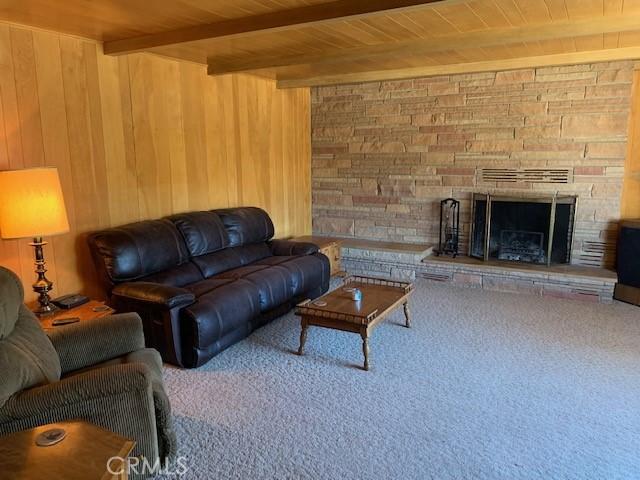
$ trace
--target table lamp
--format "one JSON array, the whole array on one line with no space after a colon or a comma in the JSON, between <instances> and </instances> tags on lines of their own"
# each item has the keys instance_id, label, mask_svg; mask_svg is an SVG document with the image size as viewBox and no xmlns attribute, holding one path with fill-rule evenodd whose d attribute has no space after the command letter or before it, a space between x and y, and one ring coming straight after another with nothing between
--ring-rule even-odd
<instances>
[{"instance_id":1,"label":"table lamp","mask_svg":"<svg viewBox=\"0 0 640 480\"><path fill-rule=\"evenodd\" d=\"M46 265L42 248L47 244L42 237L66 233L70 231L57 168L32 168L19 170L0 171L0 237L7 239L33 238L31 245L35 250L35 271L37 279L32 288L38 295L38 307L34 313L41 315L53 312L56 308L50 301L49 293L54 284L46 278Z\"/></svg>"}]
</instances>

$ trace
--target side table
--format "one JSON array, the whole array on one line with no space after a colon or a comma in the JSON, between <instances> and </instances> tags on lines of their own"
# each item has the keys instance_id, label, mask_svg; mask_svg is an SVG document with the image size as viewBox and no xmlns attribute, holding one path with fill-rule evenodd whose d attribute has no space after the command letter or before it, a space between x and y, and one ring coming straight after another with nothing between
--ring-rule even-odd
<instances>
[{"instance_id":1,"label":"side table","mask_svg":"<svg viewBox=\"0 0 640 480\"><path fill-rule=\"evenodd\" d=\"M53 328L52 322L57 319L77 317L82 322L111 315L116 311L110 307L106 306L104 302L92 300L82 305L68 310L60 309L49 315L41 316L39 318L43 329L47 330Z\"/></svg>"},{"instance_id":2,"label":"side table","mask_svg":"<svg viewBox=\"0 0 640 480\"><path fill-rule=\"evenodd\" d=\"M127 467L123 463L132 452L136 442L84 421L72 421L51 424L2 436L0 436L0 470L2 478L17 480L25 480L49 478L54 479L77 480L98 479L105 480L128 479ZM57 444L44 447L36 445L36 438L40 433L53 428L63 428L67 436Z\"/></svg>"},{"instance_id":3,"label":"side table","mask_svg":"<svg viewBox=\"0 0 640 480\"><path fill-rule=\"evenodd\" d=\"M341 240L335 238L318 236L303 236L301 237L292 238L293 241L312 243L318 246L320 252L329 258L330 264L330 276L344 276L345 274L341 266Z\"/></svg>"}]
</instances>

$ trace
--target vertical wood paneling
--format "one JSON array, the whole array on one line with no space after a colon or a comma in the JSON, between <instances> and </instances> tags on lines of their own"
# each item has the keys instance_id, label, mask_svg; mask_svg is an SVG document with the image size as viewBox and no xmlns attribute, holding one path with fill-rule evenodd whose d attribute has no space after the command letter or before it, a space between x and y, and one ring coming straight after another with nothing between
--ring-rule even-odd
<instances>
[{"instance_id":1,"label":"vertical wood paneling","mask_svg":"<svg viewBox=\"0 0 640 480\"><path fill-rule=\"evenodd\" d=\"M16 92L11 41L11 35L10 28L5 25L0 25L0 90L2 97L3 110L5 126L5 137L7 145L9 164L9 168L23 168L22 142L20 136L20 121L18 113L18 105Z\"/></svg>"},{"instance_id":2,"label":"vertical wood paneling","mask_svg":"<svg viewBox=\"0 0 640 480\"><path fill-rule=\"evenodd\" d=\"M633 77L633 85L630 118L629 123L628 145L624 171L625 175L623 186L621 205L621 215L623 219L640 219L640 69L636 68Z\"/></svg>"},{"instance_id":3,"label":"vertical wood paneling","mask_svg":"<svg viewBox=\"0 0 640 480\"><path fill-rule=\"evenodd\" d=\"M102 111L103 138L112 140L104 142L104 150L106 169L106 183L111 224L122 224L135 221L139 218L137 185L135 171L135 154L133 144L133 128L130 120L131 110L128 86L128 69L124 68L126 82L122 83L119 59L98 54L99 89Z\"/></svg>"},{"instance_id":4,"label":"vertical wood paneling","mask_svg":"<svg viewBox=\"0 0 640 480\"><path fill-rule=\"evenodd\" d=\"M268 210L273 217L278 237L311 233L309 90L276 90L274 82L246 75L206 76L206 67L140 54L115 58L102 55L101 45L72 37L18 27L0 26L0 169L40 165L58 166L71 226L71 233L51 238L46 250L50 277L55 283L55 295L78 291L99 297L93 266L85 242L88 231L183 211L255 204ZM29 299L34 298L28 286L33 282L33 252L27 241L0 241L0 264L16 271L23 279Z\"/></svg>"},{"instance_id":5,"label":"vertical wood paneling","mask_svg":"<svg viewBox=\"0 0 640 480\"><path fill-rule=\"evenodd\" d=\"M61 56L58 38L55 34L40 32L33 32L33 39L40 109L45 164L58 167L64 191L68 192L66 202L71 206L76 204L72 180L68 131L64 89L63 90ZM72 291L80 286L78 282L76 255L64 254L74 250L74 240L72 235L62 235L49 239L53 245L51 257L55 260L56 279L58 288L65 291ZM69 224L76 225L74 208L68 208Z\"/></svg>"},{"instance_id":6,"label":"vertical wood paneling","mask_svg":"<svg viewBox=\"0 0 640 480\"><path fill-rule=\"evenodd\" d=\"M19 29L11 29L10 33L12 50L11 55L13 60L15 87L23 154L23 163L25 167L44 165L44 156L40 112L33 45L33 39L31 31Z\"/></svg>"},{"instance_id":7,"label":"vertical wood paneling","mask_svg":"<svg viewBox=\"0 0 640 480\"><path fill-rule=\"evenodd\" d=\"M201 75L201 69L195 65L187 64L181 69L180 84L180 91L182 103L182 125L184 132L184 137L186 165L186 180L180 183L188 186L182 194L189 200L186 208L193 210L206 209L210 205L208 191L209 181L207 151L207 140L205 122L205 109L204 96L207 78Z\"/></svg>"},{"instance_id":8,"label":"vertical wood paneling","mask_svg":"<svg viewBox=\"0 0 640 480\"><path fill-rule=\"evenodd\" d=\"M10 33L8 28L0 25L0 104L1 108L0 113L0 136L0 169L18 168L16 159L21 158L21 143L17 137L17 128L12 126L19 123L17 119L17 110L15 98L15 86L13 72L13 65L11 53ZM20 257L17 240L3 241L0 251L0 264L4 265L21 275Z\"/></svg>"}]
</instances>

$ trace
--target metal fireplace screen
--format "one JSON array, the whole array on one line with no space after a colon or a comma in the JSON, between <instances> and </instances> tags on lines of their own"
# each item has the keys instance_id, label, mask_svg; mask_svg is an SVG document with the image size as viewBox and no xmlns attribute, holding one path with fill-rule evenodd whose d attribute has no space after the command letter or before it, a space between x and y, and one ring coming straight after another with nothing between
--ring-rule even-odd
<instances>
[{"instance_id":1,"label":"metal fireplace screen","mask_svg":"<svg viewBox=\"0 0 640 480\"><path fill-rule=\"evenodd\" d=\"M571 250L576 202L576 197L571 196L563 197L554 196L544 197L521 197L474 194L470 255L485 260L493 259L542 264L561 263L569 263L571 259Z\"/></svg>"}]
</instances>

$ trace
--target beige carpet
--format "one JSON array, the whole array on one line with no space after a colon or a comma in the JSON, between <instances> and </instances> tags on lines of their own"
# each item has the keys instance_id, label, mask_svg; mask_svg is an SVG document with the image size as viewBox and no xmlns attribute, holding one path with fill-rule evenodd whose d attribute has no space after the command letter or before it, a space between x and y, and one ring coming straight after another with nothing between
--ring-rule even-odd
<instances>
[{"instance_id":1,"label":"beige carpet","mask_svg":"<svg viewBox=\"0 0 640 480\"><path fill-rule=\"evenodd\" d=\"M371 341L372 371L361 371L361 342L357 335L310 328L305 357L294 356L299 334L298 321L291 313L264 328L195 371L166 368L166 380L175 415L181 454L186 456L189 472L182 478L221 479L569 479L640 479L640 309L625 304L599 305L519 295L461 289L445 285L420 282L413 298L414 328L399 327L403 318L400 310L376 330Z\"/></svg>"}]
</instances>

